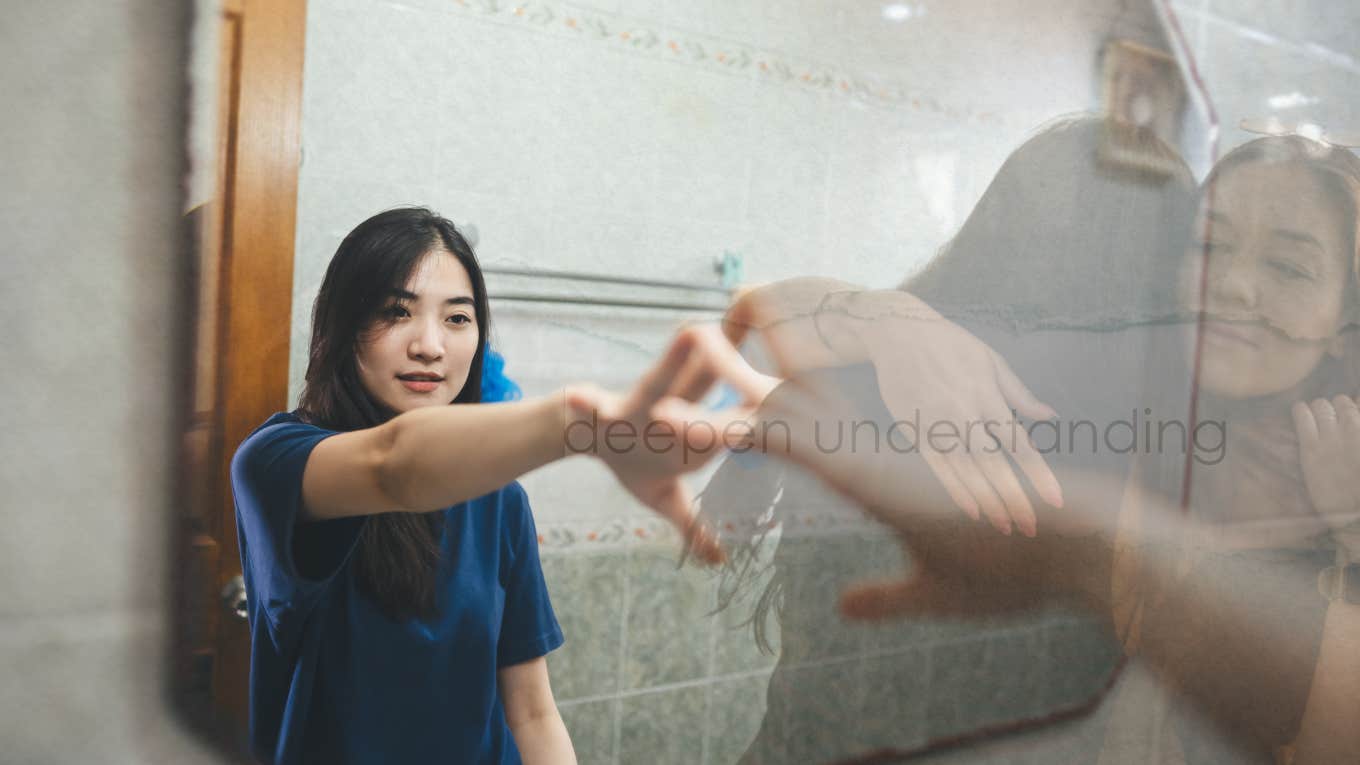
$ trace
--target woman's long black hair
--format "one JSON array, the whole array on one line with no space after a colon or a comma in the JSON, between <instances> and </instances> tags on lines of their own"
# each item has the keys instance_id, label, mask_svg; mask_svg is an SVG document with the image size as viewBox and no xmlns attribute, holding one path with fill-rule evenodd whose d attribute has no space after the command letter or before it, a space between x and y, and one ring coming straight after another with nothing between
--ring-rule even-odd
<instances>
[{"instance_id":1,"label":"woman's long black hair","mask_svg":"<svg viewBox=\"0 0 1360 765\"><path fill-rule=\"evenodd\" d=\"M489 329L489 308L483 275L471 247L452 222L423 207L403 207L382 212L362 222L345 237L331 260L314 305L308 367L297 413L304 421L330 430L349 431L378 426L395 415L365 391L356 366L361 334L381 327L381 312L393 290L402 289L418 263L430 252L446 252L463 265L472 285L479 342L464 386L451 403L479 403L482 396L481 381ZM437 611L437 571L440 564L441 513L392 512L373 515L365 519L355 554L356 581L361 591L392 619L433 616Z\"/></svg>"}]
</instances>

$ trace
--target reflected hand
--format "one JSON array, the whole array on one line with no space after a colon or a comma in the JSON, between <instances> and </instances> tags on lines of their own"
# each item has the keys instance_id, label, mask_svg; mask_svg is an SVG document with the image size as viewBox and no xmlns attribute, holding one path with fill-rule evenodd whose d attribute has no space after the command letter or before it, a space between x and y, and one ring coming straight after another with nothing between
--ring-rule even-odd
<instances>
[{"instance_id":1,"label":"reflected hand","mask_svg":"<svg viewBox=\"0 0 1360 765\"><path fill-rule=\"evenodd\" d=\"M917 448L954 503L976 521L983 514L1001 533L1010 535L1013 521L1027 537L1037 534L1036 513L1010 462L1014 460L1041 498L1057 508L1064 503L1059 482L1029 440L1027 429L1014 427L1016 412L1038 420L1056 417L1054 410L1038 400L1023 384L1000 355L961 327L941 318L931 320L885 321L866 330L865 341L885 405L896 419L917 424Z\"/></svg>"},{"instance_id":2,"label":"reflected hand","mask_svg":"<svg viewBox=\"0 0 1360 765\"><path fill-rule=\"evenodd\" d=\"M1049 419L1057 415L1029 391L1000 356L966 330L949 321L914 296L898 290L863 291L833 280L802 278L765 285L740 295L728 312L724 325L730 335L757 328L784 378L812 369L872 361L884 403L898 421L923 423L922 431L937 423L957 435L932 438L918 431L915 445L955 504L974 520L984 513L995 527L1009 535L1013 521L1028 536L1037 532L1037 516L1010 462L1014 460L1041 498L1057 508L1063 505L1062 491L1054 475L1030 442L1025 429L1001 432L1017 412L1033 419Z\"/></svg>"},{"instance_id":3,"label":"reflected hand","mask_svg":"<svg viewBox=\"0 0 1360 765\"><path fill-rule=\"evenodd\" d=\"M1315 509L1333 530L1333 538L1348 551L1352 560L1360 559L1360 411L1354 398L1342 394L1330 399L1317 399L1310 402L1295 402L1292 413L1300 444L1300 458L1306 486Z\"/></svg>"},{"instance_id":4,"label":"reflected hand","mask_svg":"<svg viewBox=\"0 0 1360 765\"><path fill-rule=\"evenodd\" d=\"M940 519L934 523L918 525L911 533L899 536L905 558L914 564L902 577L862 581L845 589L838 604L842 615L849 620L875 621L911 617L980 618L1024 611L1039 607L1054 597L1042 581L1042 552L1033 547L1033 543L980 533L980 527Z\"/></svg>"},{"instance_id":5,"label":"reflected hand","mask_svg":"<svg viewBox=\"0 0 1360 765\"><path fill-rule=\"evenodd\" d=\"M811 471L831 488L898 532L916 568L900 579L862 584L846 592L841 606L848 617L866 619L887 618L908 613L929 613L959 617L1017 610L1057 598L1095 600L1109 591L1109 571L1101 570L1114 536L1104 515L1090 513L1081 508L1108 507L1122 495L1122 482L1096 476L1082 476L1077 486L1085 500L1047 517L1044 534L1035 539L998 535L958 517L946 493L925 484L933 473L921 454L894 451L867 453L821 448L815 434L827 424L858 417L864 409L851 399L849 391L801 377L790 379L771 392L751 416L747 445L772 456L782 457Z\"/></svg>"},{"instance_id":6,"label":"reflected hand","mask_svg":"<svg viewBox=\"0 0 1360 765\"><path fill-rule=\"evenodd\" d=\"M700 468L725 448L724 443L745 426L747 417L778 381L753 370L715 327L691 327L679 332L662 358L625 395L586 385L568 388L569 423L566 430L567 448L574 453L590 453L602 459L619 481L638 500L672 523L682 534L690 551L709 563L721 562L724 556L716 534L699 521L692 510L693 496L679 477ZM739 392L742 403L715 413L697 403L719 379Z\"/></svg>"}]
</instances>

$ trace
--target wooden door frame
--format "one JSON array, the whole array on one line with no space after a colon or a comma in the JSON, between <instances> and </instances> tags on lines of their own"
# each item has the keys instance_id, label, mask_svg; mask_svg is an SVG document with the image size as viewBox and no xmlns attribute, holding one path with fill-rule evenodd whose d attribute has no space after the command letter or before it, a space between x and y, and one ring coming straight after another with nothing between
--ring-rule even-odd
<instances>
[{"instance_id":1,"label":"wooden door frame","mask_svg":"<svg viewBox=\"0 0 1360 765\"><path fill-rule=\"evenodd\" d=\"M174 690L189 719L238 755L243 753L250 650L247 623L226 613L220 593L241 571L229 471L234 448L271 413L288 409L289 353L298 178L301 153L301 105L307 0L221 0L222 58L218 124L217 192L214 199L193 215L197 228L197 296L193 410L185 437L185 507L176 541L177 639Z\"/></svg>"}]
</instances>

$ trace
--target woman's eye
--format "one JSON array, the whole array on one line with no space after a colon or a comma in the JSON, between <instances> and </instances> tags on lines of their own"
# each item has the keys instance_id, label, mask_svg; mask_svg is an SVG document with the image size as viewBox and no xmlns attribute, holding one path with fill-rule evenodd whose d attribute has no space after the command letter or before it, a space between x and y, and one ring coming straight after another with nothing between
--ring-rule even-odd
<instances>
[{"instance_id":1,"label":"woman's eye","mask_svg":"<svg viewBox=\"0 0 1360 765\"><path fill-rule=\"evenodd\" d=\"M1278 273L1290 279L1301 279L1312 280L1312 274L1306 270L1287 261L1281 260L1272 260L1269 265Z\"/></svg>"},{"instance_id":2,"label":"woman's eye","mask_svg":"<svg viewBox=\"0 0 1360 765\"><path fill-rule=\"evenodd\" d=\"M385 317L394 319L408 317L409 313L406 308L400 305L391 305L386 308L383 313Z\"/></svg>"},{"instance_id":3,"label":"woman's eye","mask_svg":"<svg viewBox=\"0 0 1360 765\"><path fill-rule=\"evenodd\" d=\"M456 314L449 317L448 321L456 325L464 325L469 324L472 322L471 318L464 314Z\"/></svg>"}]
</instances>

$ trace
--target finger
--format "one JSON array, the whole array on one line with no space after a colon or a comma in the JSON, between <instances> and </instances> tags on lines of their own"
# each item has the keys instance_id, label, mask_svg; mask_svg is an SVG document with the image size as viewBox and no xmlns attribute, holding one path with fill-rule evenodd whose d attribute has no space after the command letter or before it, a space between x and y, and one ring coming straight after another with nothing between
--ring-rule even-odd
<instances>
[{"instance_id":1,"label":"finger","mask_svg":"<svg viewBox=\"0 0 1360 765\"><path fill-rule=\"evenodd\" d=\"M738 288L735 293L731 304L725 313L721 322L721 328L725 337L734 347L740 346L752 328L752 322L755 309L755 302L759 299L755 294L757 287Z\"/></svg>"},{"instance_id":2,"label":"finger","mask_svg":"<svg viewBox=\"0 0 1360 765\"><path fill-rule=\"evenodd\" d=\"M1310 408L1317 426L1319 442L1325 446L1334 445L1339 438L1339 431L1337 413L1330 401L1324 398L1319 398L1310 403Z\"/></svg>"},{"instance_id":3,"label":"finger","mask_svg":"<svg viewBox=\"0 0 1360 765\"><path fill-rule=\"evenodd\" d=\"M964 484L967 490L979 504L982 510L994 527L1003 534L1008 535L1012 534L1012 524L1004 503L997 495L992 486L970 456L955 453L944 456Z\"/></svg>"},{"instance_id":4,"label":"finger","mask_svg":"<svg viewBox=\"0 0 1360 765\"><path fill-rule=\"evenodd\" d=\"M1315 446L1319 439L1318 426L1311 409L1305 402L1297 401L1291 408L1291 413L1302 448L1307 448Z\"/></svg>"},{"instance_id":5,"label":"finger","mask_svg":"<svg viewBox=\"0 0 1360 765\"><path fill-rule=\"evenodd\" d=\"M980 508L950 465L942 456L932 452L923 452L922 456L933 473L953 502L967 515L974 521L980 520Z\"/></svg>"},{"instance_id":6,"label":"finger","mask_svg":"<svg viewBox=\"0 0 1360 765\"><path fill-rule=\"evenodd\" d=\"M593 417L606 420L612 417L610 402L611 394L596 385L590 384L572 385L565 393L564 402L572 414L578 417Z\"/></svg>"},{"instance_id":7,"label":"finger","mask_svg":"<svg viewBox=\"0 0 1360 765\"><path fill-rule=\"evenodd\" d=\"M1034 537L1037 531L1037 519L1033 507L1011 468L1009 461L999 454L980 454L974 460L1001 499L1009 516L1025 536Z\"/></svg>"},{"instance_id":8,"label":"finger","mask_svg":"<svg viewBox=\"0 0 1360 765\"><path fill-rule=\"evenodd\" d=\"M1338 424L1345 442L1350 450L1360 445L1360 408L1350 396L1338 395L1332 399L1333 407L1338 416Z\"/></svg>"},{"instance_id":9,"label":"finger","mask_svg":"<svg viewBox=\"0 0 1360 765\"><path fill-rule=\"evenodd\" d=\"M1032 419L1046 420L1058 417L1057 412L1049 405L1040 401L1024 384L999 354L993 351L992 356L995 367L998 386L1007 403L1016 411Z\"/></svg>"},{"instance_id":10,"label":"finger","mask_svg":"<svg viewBox=\"0 0 1360 765\"><path fill-rule=\"evenodd\" d=\"M1010 454L1041 498L1050 505L1061 509L1064 505L1063 491L1055 475L1029 439L1028 433L1022 433L1012 440Z\"/></svg>"},{"instance_id":11,"label":"finger","mask_svg":"<svg viewBox=\"0 0 1360 765\"><path fill-rule=\"evenodd\" d=\"M696 401L703 397L717 379L722 379L743 395L748 402L757 402L763 399L777 383L777 379L756 372L724 335L712 327L695 328L695 346L687 363L670 390L669 394L691 401Z\"/></svg>"},{"instance_id":12,"label":"finger","mask_svg":"<svg viewBox=\"0 0 1360 765\"><path fill-rule=\"evenodd\" d=\"M624 412L645 412L650 410L655 403L665 395L688 359L696 340L696 331L692 328L687 328L677 333L662 358L641 377L625 399Z\"/></svg>"}]
</instances>

